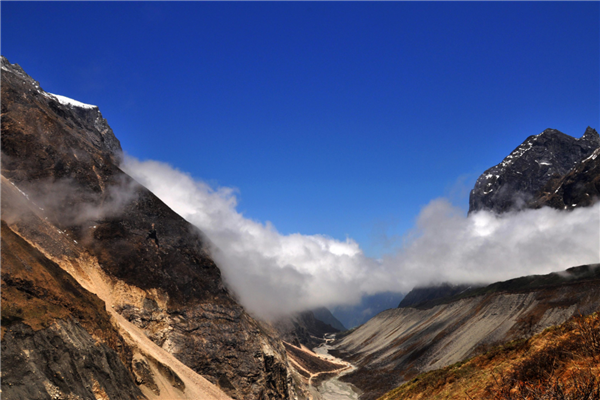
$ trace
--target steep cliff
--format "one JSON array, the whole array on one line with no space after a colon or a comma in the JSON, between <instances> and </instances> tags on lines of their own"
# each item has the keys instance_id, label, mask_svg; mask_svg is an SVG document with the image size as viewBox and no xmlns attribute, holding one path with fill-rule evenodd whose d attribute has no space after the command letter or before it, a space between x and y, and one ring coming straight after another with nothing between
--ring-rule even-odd
<instances>
[{"instance_id":1,"label":"steep cliff","mask_svg":"<svg viewBox=\"0 0 600 400\"><path fill-rule=\"evenodd\" d=\"M469 213L481 210L486 210L498 213L526 208L535 207L540 198L556 190L558 185L571 171L575 169L596 150L600 147L600 137L594 129L588 127L582 137L578 139L574 138L554 129L547 129L537 135L529 137L506 157L501 163L486 170L478 179L470 195L469 206ZM557 207L565 208L556 202L545 202L544 204ZM575 186L571 186L571 191L580 191ZM597 193L596 188L590 195ZM568 208L575 203L568 203Z\"/></svg>"},{"instance_id":2,"label":"steep cliff","mask_svg":"<svg viewBox=\"0 0 600 400\"><path fill-rule=\"evenodd\" d=\"M184 364L177 369L183 371L188 367L219 387L231 397L241 399L288 398L292 390L285 349L268 327L250 317L233 298L223 284L219 270L206 251L206 238L155 196L119 169L120 145L97 107L47 93L19 67L2 58L2 187L11 186L18 195L2 196L2 218L8 228L69 274L84 288L105 302L122 335L147 356L130 365L142 387L144 371L166 371L163 364L150 356L146 339L150 339L154 350L165 360L171 355ZM144 386L146 395L158 393L147 388L160 386L156 383ZM184 380L197 379L186 370ZM136 338L141 331L145 337Z\"/></svg>"}]
</instances>

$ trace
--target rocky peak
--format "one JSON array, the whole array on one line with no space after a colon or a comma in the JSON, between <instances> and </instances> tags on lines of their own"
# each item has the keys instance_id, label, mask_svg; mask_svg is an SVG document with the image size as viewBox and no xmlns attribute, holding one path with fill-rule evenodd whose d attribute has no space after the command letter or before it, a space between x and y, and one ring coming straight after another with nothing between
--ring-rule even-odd
<instances>
[{"instance_id":1,"label":"rocky peak","mask_svg":"<svg viewBox=\"0 0 600 400\"><path fill-rule=\"evenodd\" d=\"M8 86L7 90L19 93L22 97L16 105L20 115L26 116L21 112L27 107L34 103L46 109L50 113L58 114L61 118L66 130L85 132L84 136L79 134L76 140L85 142L82 150L100 154L104 157L108 157L113 163L119 164L122 154L121 145L97 106L83 103L64 96L48 93L41 88L39 83L32 78L17 64L11 64L3 55L1 59L2 79L4 84ZM7 110L3 104L2 108L3 118L3 124L12 122L11 118L5 119L4 115Z\"/></svg>"},{"instance_id":2,"label":"rocky peak","mask_svg":"<svg viewBox=\"0 0 600 400\"><path fill-rule=\"evenodd\" d=\"M529 137L506 157L501 163L485 171L478 179L470 196L470 205L469 212L484 210L492 211L498 213L531 207L540 197L542 191L549 182L565 176L579 163L591 155L600 145L600 137L594 129L588 127L583 135L579 140L554 129L547 129L537 135Z\"/></svg>"},{"instance_id":3,"label":"rocky peak","mask_svg":"<svg viewBox=\"0 0 600 400\"><path fill-rule=\"evenodd\" d=\"M39 89L40 87L39 83L32 78L17 64L11 64L5 57L0 55L0 60L1 70L5 73L11 73L15 75L23 80L29 84L34 86Z\"/></svg>"},{"instance_id":4,"label":"rocky peak","mask_svg":"<svg viewBox=\"0 0 600 400\"><path fill-rule=\"evenodd\" d=\"M190 387L220 387L218 398L255 399L289 399L294 390L284 346L265 324L252 318L226 289L219 269L210 256L204 235L118 167L121 146L96 107L44 91L17 66L2 59L2 130L2 216L3 224L57 266L84 288L104 302L106 311L135 356L127 358L122 369L134 374L136 383L157 399L159 383L147 379L166 379L174 389L160 387L162 398L216 398L197 394ZM64 358L60 349L36 358L30 368L42 372L34 379L23 379L21 372L13 367L9 380L2 371L2 393L7 399L48 397L6 395L6 388L19 385L33 393L47 376L60 387L52 394L53 398L93 398L88 395L75 396L67 381L71 375L68 361L53 370L48 367L49 359ZM34 290L46 297L47 290L36 283L19 284L20 280L28 266L15 257L11 270L5 269L4 227L2 233L2 293L3 319L6 307ZM35 333L4 335L1 352L8 348L16 366ZM103 360L70 348L74 358L86 360L85 364L101 364ZM50 324L74 313L72 305L63 303ZM110 378L100 384L107 394L105 399L130 398L109 393ZM187 380L184 392L175 375ZM8 281L14 282L12 293L4 289ZM62 335L60 339L68 343L74 335ZM95 336L93 323L82 327L92 326L87 334ZM180 371L174 375L161 365ZM21 318L21 312L15 309L14 318ZM51 339L55 336L46 332L43 337ZM111 348L118 353L118 342ZM55 289L62 294L63 286Z\"/></svg>"}]
</instances>

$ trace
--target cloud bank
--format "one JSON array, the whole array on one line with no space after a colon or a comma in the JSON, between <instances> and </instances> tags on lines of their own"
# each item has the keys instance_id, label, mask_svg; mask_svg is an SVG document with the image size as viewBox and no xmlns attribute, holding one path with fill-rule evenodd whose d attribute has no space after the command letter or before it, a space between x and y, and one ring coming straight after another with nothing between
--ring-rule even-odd
<instances>
[{"instance_id":1,"label":"cloud bank","mask_svg":"<svg viewBox=\"0 0 600 400\"><path fill-rule=\"evenodd\" d=\"M406 235L404 246L394 253L375 259L365 256L359 245L351 239L341 241L322 235L280 234L270 222L262 223L246 218L236 210L237 203L236 190L225 187L212 187L162 162L141 161L127 155L121 168L154 193L170 207L205 233L212 242L211 254L221 269L226 282L247 309L263 318L273 318L287 313L318 307L358 303L363 295L389 291L407 292L416 286L445 282L460 283L486 283L531 274L541 274L565 269L572 266L600 262L600 204L567 212L546 208L496 216L484 211L465 216L463 211L444 199L433 200L422 209L414 229Z\"/></svg>"}]
</instances>

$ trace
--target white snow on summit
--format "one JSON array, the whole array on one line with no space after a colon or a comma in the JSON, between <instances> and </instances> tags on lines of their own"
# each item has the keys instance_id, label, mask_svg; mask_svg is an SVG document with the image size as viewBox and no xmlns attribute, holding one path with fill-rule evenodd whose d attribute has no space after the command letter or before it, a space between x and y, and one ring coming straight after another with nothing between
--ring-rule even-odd
<instances>
[{"instance_id":1,"label":"white snow on summit","mask_svg":"<svg viewBox=\"0 0 600 400\"><path fill-rule=\"evenodd\" d=\"M77 107L81 108L90 109L98 108L97 106L88 104L82 103L73 99L63 96L46 92L47 94L52 96L58 100L61 104L72 107Z\"/></svg>"}]
</instances>

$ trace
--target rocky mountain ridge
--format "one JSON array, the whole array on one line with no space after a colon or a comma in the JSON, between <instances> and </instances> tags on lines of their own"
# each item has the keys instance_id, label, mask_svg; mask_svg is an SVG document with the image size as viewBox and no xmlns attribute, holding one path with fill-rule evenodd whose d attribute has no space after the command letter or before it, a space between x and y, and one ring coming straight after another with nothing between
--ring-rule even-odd
<instances>
[{"instance_id":1,"label":"rocky mountain ridge","mask_svg":"<svg viewBox=\"0 0 600 400\"><path fill-rule=\"evenodd\" d=\"M252 318L233 298L223 284L219 270L208 254L203 234L175 213L155 196L119 169L121 145L97 108L46 92L16 64L11 64L2 56L2 212L3 230L14 243L3 244L2 261L2 317L10 322L9 331L2 336L3 369L2 394L6 399L43 398L91 398L90 389L96 398L122 398L101 379L80 393L71 383L84 380L67 362L45 370L44 361L30 364L34 379L23 379L28 375L17 374L22 358L34 354L26 346L38 337L54 338L56 330L69 333L61 336L64 342L88 335L87 339L76 339L80 345L65 351L40 343L37 354L85 359L87 368L118 371L132 398L223 398L252 399L296 397L293 379L284 347L271 327ZM37 284L37 276L26 276L27 265L5 251L24 241L29 245L26 257L45 257L44 265L55 265L75 280L64 290L82 293L107 306L98 320L112 321L116 340L98 336L90 317L76 317L77 304L68 303L43 325L32 322L41 317L27 307L8 309L22 298L49 291ZM86 356L93 346L109 346L104 359L121 360L121 369L95 364L94 358ZM78 318L83 331L72 324ZM37 397L22 394L34 391Z\"/></svg>"},{"instance_id":2,"label":"rocky mountain ridge","mask_svg":"<svg viewBox=\"0 0 600 400\"><path fill-rule=\"evenodd\" d=\"M559 206L556 201L539 202L541 198L549 193L556 192L557 186L568 174L591 156L600 146L600 137L595 129L588 127L582 137L578 139L574 138L554 129L547 129L537 135L529 137L506 157L501 163L486 170L477 180L474 188L471 192L469 202L469 213L484 210L500 213L544 205ZM572 208L574 203L564 204L559 208ZM593 192L588 195L593 202ZM598 193L597 187L593 189Z\"/></svg>"}]
</instances>

